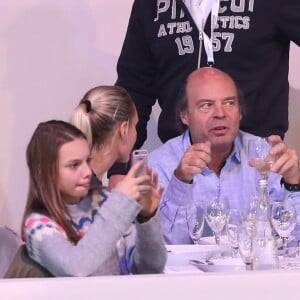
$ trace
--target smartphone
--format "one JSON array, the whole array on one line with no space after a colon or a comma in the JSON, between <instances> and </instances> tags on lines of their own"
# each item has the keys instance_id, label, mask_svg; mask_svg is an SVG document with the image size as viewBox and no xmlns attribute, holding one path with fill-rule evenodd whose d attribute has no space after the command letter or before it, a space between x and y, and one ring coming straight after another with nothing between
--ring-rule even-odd
<instances>
[{"instance_id":1,"label":"smartphone","mask_svg":"<svg viewBox=\"0 0 300 300\"><path fill-rule=\"evenodd\" d=\"M132 165L136 162L140 160L144 162L143 163L138 169L136 173L136 176L138 176L142 175L147 174L148 156L148 151L144 149L137 149L139 150L134 150L132 153Z\"/></svg>"},{"instance_id":2,"label":"smartphone","mask_svg":"<svg viewBox=\"0 0 300 300\"><path fill-rule=\"evenodd\" d=\"M147 174L148 157L148 153L147 150L143 149L137 149L139 150L134 150L132 153L132 165L136 162L140 160L144 163L138 168L138 169L135 174L136 177ZM149 191L145 191L141 192L141 197L139 201L139 203L143 206L143 210L148 211L151 205L151 202L150 195ZM149 184L149 182L145 182L142 184Z\"/></svg>"}]
</instances>

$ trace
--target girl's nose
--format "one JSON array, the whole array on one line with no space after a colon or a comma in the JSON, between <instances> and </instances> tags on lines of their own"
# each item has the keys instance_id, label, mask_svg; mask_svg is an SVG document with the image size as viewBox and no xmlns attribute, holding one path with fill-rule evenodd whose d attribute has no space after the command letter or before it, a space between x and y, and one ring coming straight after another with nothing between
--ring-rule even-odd
<instances>
[{"instance_id":1,"label":"girl's nose","mask_svg":"<svg viewBox=\"0 0 300 300\"><path fill-rule=\"evenodd\" d=\"M87 163L85 164L84 173L84 177L91 177L92 173L92 170L89 164Z\"/></svg>"}]
</instances>

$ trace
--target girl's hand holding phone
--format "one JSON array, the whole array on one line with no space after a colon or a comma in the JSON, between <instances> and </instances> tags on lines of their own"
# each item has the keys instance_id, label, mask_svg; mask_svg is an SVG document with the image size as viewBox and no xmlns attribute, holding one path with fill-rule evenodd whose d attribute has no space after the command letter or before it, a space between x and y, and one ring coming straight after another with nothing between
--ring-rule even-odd
<instances>
[{"instance_id":1,"label":"girl's hand holding phone","mask_svg":"<svg viewBox=\"0 0 300 300\"><path fill-rule=\"evenodd\" d=\"M137 162L142 161L142 165L138 169L136 176L139 177L142 175L147 174L150 176L150 181L143 182L144 185L149 185L150 189L145 191L141 192L141 196L139 197L138 202L143 206L143 210L141 212L139 216L143 218L143 219L151 217L154 215L158 207L159 202L161 197L162 191L161 189L157 190L158 175L153 173L152 170L148 165L148 154L147 150L143 149L133 150L132 157L132 163L134 166Z\"/></svg>"},{"instance_id":2,"label":"girl's hand holding phone","mask_svg":"<svg viewBox=\"0 0 300 300\"><path fill-rule=\"evenodd\" d=\"M147 152L143 150L142 156L139 149L133 152L132 161L132 166L128 173L123 180L116 185L116 189L125 194L130 198L134 199L143 206L143 208L139 215L140 219L142 218L144 222L145 221L153 216L156 212L161 196L163 192L163 188L158 188L158 177L157 173L153 173L151 168L147 166Z\"/></svg>"},{"instance_id":3,"label":"girl's hand holding phone","mask_svg":"<svg viewBox=\"0 0 300 300\"><path fill-rule=\"evenodd\" d=\"M156 212L164 189L163 187L158 187L158 174L152 171L152 170L148 165L147 169L147 173L152 179L150 182L150 188L148 192L146 198L142 193L140 199L138 199L138 201L142 206L143 204L143 209L140 213L139 216L145 221L155 215Z\"/></svg>"},{"instance_id":4,"label":"girl's hand holding phone","mask_svg":"<svg viewBox=\"0 0 300 300\"><path fill-rule=\"evenodd\" d=\"M137 176L136 175L138 171L142 166L142 161L138 162L132 166L127 175L116 185L116 189L123 193L129 198L135 199L137 202L141 195L141 194L146 192L150 190L152 186L148 185L151 180L150 176L148 174Z\"/></svg>"}]
</instances>

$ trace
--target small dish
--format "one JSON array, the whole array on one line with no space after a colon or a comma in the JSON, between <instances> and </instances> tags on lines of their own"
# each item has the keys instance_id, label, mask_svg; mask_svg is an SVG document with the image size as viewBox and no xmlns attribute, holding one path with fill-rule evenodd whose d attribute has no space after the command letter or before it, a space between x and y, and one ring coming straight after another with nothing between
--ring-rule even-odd
<instances>
[{"instance_id":1,"label":"small dish","mask_svg":"<svg viewBox=\"0 0 300 300\"><path fill-rule=\"evenodd\" d=\"M246 271L246 267L241 258L230 258L226 259L215 259L211 260L213 264L204 264L200 263L200 264L193 263L194 267L195 266L202 271L207 272L227 272Z\"/></svg>"},{"instance_id":2,"label":"small dish","mask_svg":"<svg viewBox=\"0 0 300 300\"><path fill-rule=\"evenodd\" d=\"M206 237L201 237L200 242L201 245L216 245L215 238L214 236L208 236ZM220 236L220 245L229 245L229 243L227 235L224 235Z\"/></svg>"},{"instance_id":3,"label":"small dish","mask_svg":"<svg viewBox=\"0 0 300 300\"><path fill-rule=\"evenodd\" d=\"M167 265L171 266L178 265L188 265L190 260L194 260L203 261L209 260L213 257L220 256L224 253L228 253L228 247L220 245L166 245L168 253Z\"/></svg>"}]
</instances>

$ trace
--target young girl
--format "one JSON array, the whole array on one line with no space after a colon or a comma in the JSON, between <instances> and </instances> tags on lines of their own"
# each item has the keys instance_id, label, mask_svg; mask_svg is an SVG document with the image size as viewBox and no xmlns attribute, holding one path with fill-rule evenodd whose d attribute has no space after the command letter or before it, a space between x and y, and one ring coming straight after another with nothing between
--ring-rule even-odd
<instances>
[{"instance_id":1,"label":"young girl","mask_svg":"<svg viewBox=\"0 0 300 300\"><path fill-rule=\"evenodd\" d=\"M55 276L82 276L112 274L145 273L157 273L163 270L166 258L165 249L157 220L154 216L162 190L156 188L158 178L155 174L153 185L144 183L150 181L149 175L135 177L139 164L134 165L124 180L110 193L99 186L90 189L90 182L92 174L90 166L90 147L84 134L78 129L72 125L61 121L49 121L39 125L32 137L27 149L27 162L30 173L30 183L28 197L23 224L23 231L27 250L30 257L48 270ZM151 207L143 212L143 206L138 203L141 193L146 190L151 192ZM141 224L137 221L134 227L132 223L136 218L148 221ZM135 237L133 227L137 228L137 233Z\"/></svg>"}]
</instances>

